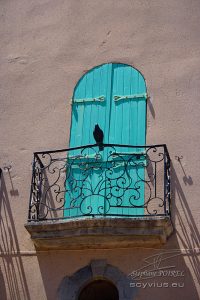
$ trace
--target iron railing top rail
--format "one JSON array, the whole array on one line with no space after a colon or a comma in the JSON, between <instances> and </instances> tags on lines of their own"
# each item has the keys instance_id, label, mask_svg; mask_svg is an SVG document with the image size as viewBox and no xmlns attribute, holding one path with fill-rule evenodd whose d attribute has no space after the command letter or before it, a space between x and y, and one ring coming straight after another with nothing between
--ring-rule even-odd
<instances>
[{"instance_id":1,"label":"iron railing top rail","mask_svg":"<svg viewBox=\"0 0 200 300\"><path fill-rule=\"evenodd\" d=\"M119 144L115 144L103 143L102 146L105 147L118 147L135 148L146 148L163 147L165 150L168 157L170 158L168 150L166 144L162 144L144 145L135 145ZM94 147L98 147L100 145L96 144L86 144L88 145L79 146L70 148L56 149L51 150L37 151L32 154L44 154L57 153L67 151L65 152L76 150L90 148Z\"/></svg>"}]
</instances>

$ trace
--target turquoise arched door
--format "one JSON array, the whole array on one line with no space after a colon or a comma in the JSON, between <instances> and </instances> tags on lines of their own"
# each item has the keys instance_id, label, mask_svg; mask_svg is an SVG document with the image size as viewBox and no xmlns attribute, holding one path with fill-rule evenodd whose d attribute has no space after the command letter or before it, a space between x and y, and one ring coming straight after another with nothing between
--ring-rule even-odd
<instances>
[{"instance_id":1,"label":"turquoise arched door","mask_svg":"<svg viewBox=\"0 0 200 300\"><path fill-rule=\"evenodd\" d=\"M80 79L75 88L72 100L72 112L70 142L70 148L91 144L95 143L93 132L96 123L104 132L104 144L139 145L145 145L146 141L146 86L144 78L139 71L128 65L122 64L109 63L94 68L88 72ZM143 215L144 209L141 207L144 202L144 169L142 162L140 167L134 168L134 163L130 164L128 175L132 181L139 182L139 186L136 191L139 196L132 197L131 204L133 201L134 197L137 201L135 206L130 207L130 198L133 191L128 189L122 200L119 190L115 192L115 197L112 199L106 187L106 175L103 179L102 165L106 165L105 169L112 167L108 165L109 148L105 147L100 153L101 167L98 168L98 162L94 168L93 150L89 148L85 150L84 155L87 154L87 159L91 164L92 168L88 167L88 170L84 170L85 166L85 158L80 154L80 150L71 151L68 158L70 169L67 173L66 186L66 200L64 216L69 217L77 216L85 214L91 214L95 215L106 213L109 215ZM130 153L134 149L122 147L117 147L125 162L128 157L127 153ZM110 176L111 182L122 172L123 166L119 163ZM104 182L105 187L99 190L99 181ZM142 152L142 149L135 149L136 152ZM107 200L107 199L109 199L109 206Z\"/></svg>"}]
</instances>

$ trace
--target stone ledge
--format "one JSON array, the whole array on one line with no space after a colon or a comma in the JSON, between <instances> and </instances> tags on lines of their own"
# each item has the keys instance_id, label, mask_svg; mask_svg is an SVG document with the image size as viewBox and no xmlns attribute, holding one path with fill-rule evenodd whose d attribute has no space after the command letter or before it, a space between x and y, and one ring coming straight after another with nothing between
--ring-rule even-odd
<instances>
[{"instance_id":1,"label":"stone ledge","mask_svg":"<svg viewBox=\"0 0 200 300\"><path fill-rule=\"evenodd\" d=\"M28 231L37 249L98 249L125 248L137 246L152 246L166 243L168 237L172 234L173 230L172 222L169 217L156 217L152 218L80 218L61 221L42 221L40 222L32 221L26 224L25 227Z\"/></svg>"}]
</instances>

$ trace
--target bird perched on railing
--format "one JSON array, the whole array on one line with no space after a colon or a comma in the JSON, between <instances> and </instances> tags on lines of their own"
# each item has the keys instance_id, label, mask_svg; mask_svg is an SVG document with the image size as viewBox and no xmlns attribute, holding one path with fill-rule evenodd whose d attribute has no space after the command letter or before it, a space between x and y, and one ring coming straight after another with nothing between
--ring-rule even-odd
<instances>
[{"instance_id":1,"label":"bird perched on railing","mask_svg":"<svg viewBox=\"0 0 200 300\"><path fill-rule=\"evenodd\" d=\"M99 147L99 151L102 151L104 147L103 148L103 144L104 134L102 130L99 126L100 125L96 124L93 133L94 138Z\"/></svg>"}]
</instances>

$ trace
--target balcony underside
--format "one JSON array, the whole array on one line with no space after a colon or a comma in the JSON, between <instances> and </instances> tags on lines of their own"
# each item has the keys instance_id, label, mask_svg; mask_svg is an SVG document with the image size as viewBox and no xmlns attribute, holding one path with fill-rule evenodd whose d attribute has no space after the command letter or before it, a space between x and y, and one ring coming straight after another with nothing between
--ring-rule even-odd
<instances>
[{"instance_id":1,"label":"balcony underside","mask_svg":"<svg viewBox=\"0 0 200 300\"><path fill-rule=\"evenodd\" d=\"M26 229L28 230L35 245L36 249L40 250L51 249L100 249L125 248L143 246L154 246L164 244L173 231L172 223L169 217L165 216L164 217L146 218L87 218L83 218L60 221L44 221L40 222L34 221L25 224Z\"/></svg>"}]
</instances>

